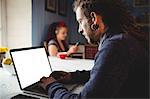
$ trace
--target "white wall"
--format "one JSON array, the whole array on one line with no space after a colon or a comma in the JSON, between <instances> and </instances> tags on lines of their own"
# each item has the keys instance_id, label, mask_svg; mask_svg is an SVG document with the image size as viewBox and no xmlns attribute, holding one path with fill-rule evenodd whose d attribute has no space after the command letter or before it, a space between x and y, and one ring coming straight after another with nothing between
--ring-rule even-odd
<instances>
[{"instance_id":1,"label":"white wall","mask_svg":"<svg viewBox=\"0 0 150 99\"><path fill-rule=\"evenodd\" d=\"M7 46L7 39L6 26L6 0L0 0L0 46Z\"/></svg>"},{"instance_id":2,"label":"white wall","mask_svg":"<svg viewBox=\"0 0 150 99\"><path fill-rule=\"evenodd\" d=\"M3 46L7 47L7 40L8 42L7 37L7 29L6 16L6 0L1 0L1 46Z\"/></svg>"},{"instance_id":3,"label":"white wall","mask_svg":"<svg viewBox=\"0 0 150 99\"><path fill-rule=\"evenodd\" d=\"M32 46L32 0L8 0L6 1L7 13L7 33L8 47L11 48L13 48L28 47Z\"/></svg>"}]
</instances>

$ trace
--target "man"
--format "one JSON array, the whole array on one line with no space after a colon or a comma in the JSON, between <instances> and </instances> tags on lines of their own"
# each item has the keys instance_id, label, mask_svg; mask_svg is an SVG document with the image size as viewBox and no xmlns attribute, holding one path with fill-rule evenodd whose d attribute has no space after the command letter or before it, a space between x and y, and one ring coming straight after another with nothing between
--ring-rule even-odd
<instances>
[{"instance_id":1,"label":"man","mask_svg":"<svg viewBox=\"0 0 150 99\"><path fill-rule=\"evenodd\" d=\"M74 10L76 14L76 18L79 24L79 32L83 34L89 43L98 43L99 45L98 51L95 57L95 61L93 69L89 72L85 71L79 72L79 71L72 73L60 73L61 79L63 81L84 82L86 82L82 91L78 94L74 94L67 90L63 85L64 84L59 83L59 80L56 80L58 77L53 76L53 72L49 77L43 77L41 80L41 84L48 92L50 98L61 99L65 99L88 98L143 98L148 97L148 87L149 89L148 82L148 56L147 52L143 43L146 38L138 31L134 25L134 21L125 8L120 0L76 0L74 3Z\"/></svg>"}]
</instances>

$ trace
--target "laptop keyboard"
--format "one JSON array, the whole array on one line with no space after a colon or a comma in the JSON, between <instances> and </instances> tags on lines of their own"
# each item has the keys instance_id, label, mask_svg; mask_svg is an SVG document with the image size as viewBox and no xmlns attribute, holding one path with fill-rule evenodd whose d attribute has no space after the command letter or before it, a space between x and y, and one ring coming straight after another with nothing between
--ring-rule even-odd
<instances>
[{"instance_id":1,"label":"laptop keyboard","mask_svg":"<svg viewBox=\"0 0 150 99\"><path fill-rule=\"evenodd\" d=\"M38 83L36 83L26 88L25 89L25 90L38 93L42 94L47 95L46 89L45 91L41 86L40 87Z\"/></svg>"}]
</instances>

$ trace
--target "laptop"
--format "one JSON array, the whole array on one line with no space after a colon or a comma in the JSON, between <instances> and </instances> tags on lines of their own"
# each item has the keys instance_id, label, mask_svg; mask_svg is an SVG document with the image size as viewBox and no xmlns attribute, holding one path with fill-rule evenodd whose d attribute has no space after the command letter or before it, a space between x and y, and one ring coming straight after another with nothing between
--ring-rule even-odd
<instances>
[{"instance_id":1,"label":"laptop","mask_svg":"<svg viewBox=\"0 0 150 99\"><path fill-rule=\"evenodd\" d=\"M30 94L41 96L48 97L47 93L43 88L39 86L38 82L43 76L47 77L52 73L52 69L46 52L45 47L41 46L39 47L22 48L16 49L11 49L10 52L11 58L12 58L15 71L20 88L23 92ZM76 87L77 87L77 84L69 85L63 85L71 91L72 90Z\"/></svg>"}]
</instances>

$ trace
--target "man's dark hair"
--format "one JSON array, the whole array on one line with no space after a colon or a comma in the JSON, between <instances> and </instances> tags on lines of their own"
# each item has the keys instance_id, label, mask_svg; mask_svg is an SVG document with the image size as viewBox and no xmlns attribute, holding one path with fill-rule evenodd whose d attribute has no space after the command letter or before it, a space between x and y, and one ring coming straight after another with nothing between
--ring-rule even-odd
<instances>
[{"instance_id":1,"label":"man's dark hair","mask_svg":"<svg viewBox=\"0 0 150 99\"><path fill-rule=\"evenodd\" d=\"M146 45L145 41L148 42L148 35L145 35L149 33L143 33L137 28L135 20L131 15L129 11L126 6L125 6L121 0L75 0L73 5L74 9L75 12L79 6L82 10L84 14L87 18L90 18L90 12L94 12L102 16L104 23L105 24L111 29L125 33L127 33L133 36Z\"/></svg>"}]
</instances>

